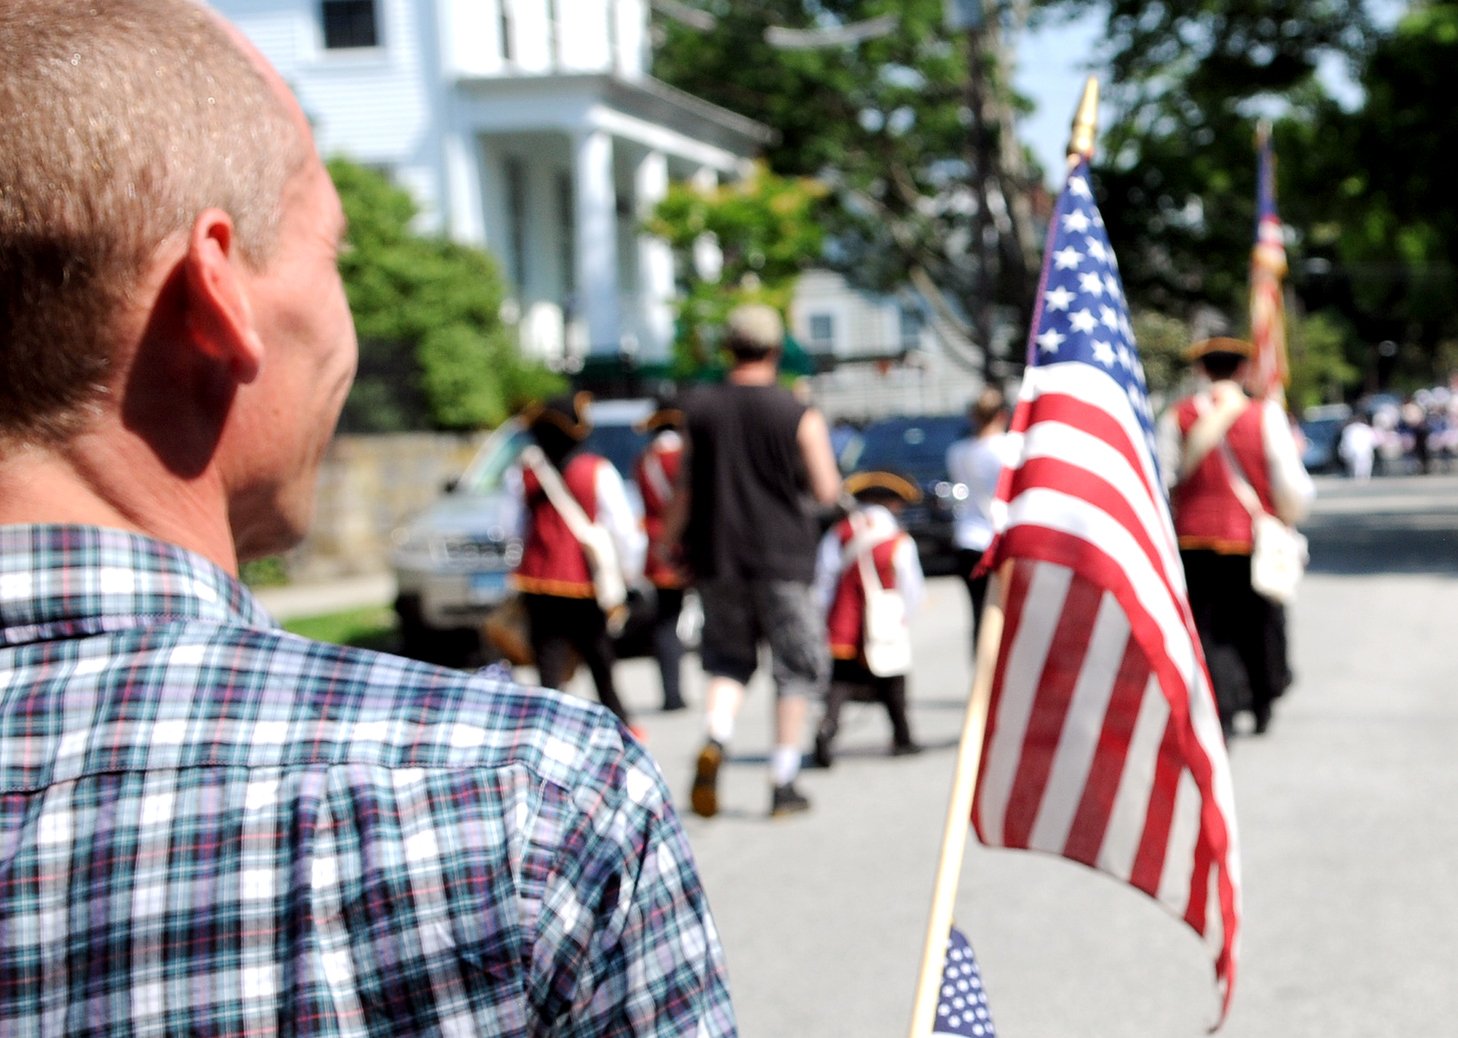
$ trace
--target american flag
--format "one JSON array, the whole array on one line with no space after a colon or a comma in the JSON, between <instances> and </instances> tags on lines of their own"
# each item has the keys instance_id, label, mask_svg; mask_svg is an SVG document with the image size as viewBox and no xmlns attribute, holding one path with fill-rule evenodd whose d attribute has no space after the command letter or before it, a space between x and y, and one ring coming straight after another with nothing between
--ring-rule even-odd
<instances>
[{"instance_id":1,"label":"american flag","mask_svg":"<svg viewBox=\"0 0 1458 1038\"><path fill-rule=\"evenodd\" d=\"M1283 400L1288 373L1282 280L1288 270L1282 226L1276 210L1275 189L1275 161L1268 128L1262 123L1257 133L1258 173L1257 200L1257 219L1250 271L1250 311L1251 339L1254 349L1248 388L1259 398Z\"/></svg>"},{"instance_id":2,"label":"american flag","mask_svg":"<svg viewBox=\"0 0 1458 1038\"><path fill-rule=\"evenodd\" d=\"M1223 1021L1235 974L1240 897L1232 783L1219 719L1187 599L1181 562L1155 458L1153 417L1112 248L1090 189L1087 162L1082 160L1070 173L1050 230L1022 390L1011 428L1019 461L1004 472L997 502L1002 529L987 554L990 569L1011 563L1004 604L1005 618L973 810L976 833L984 845L1049 851L1106 872L1159 900L1205 939L1213 953Z\"/></svg>"},{"instance_id":3,"label":"american flag","mask_svg":"<svg viewBox=\"0 0 1458 1038\"><path fill-rule=\"evenodd\" d=\"M989 1011L979 969L969 941L955 925L950 928L932 1036L955 1036L959 1038L997 1038Z\"/></svg>"}]
</instances>

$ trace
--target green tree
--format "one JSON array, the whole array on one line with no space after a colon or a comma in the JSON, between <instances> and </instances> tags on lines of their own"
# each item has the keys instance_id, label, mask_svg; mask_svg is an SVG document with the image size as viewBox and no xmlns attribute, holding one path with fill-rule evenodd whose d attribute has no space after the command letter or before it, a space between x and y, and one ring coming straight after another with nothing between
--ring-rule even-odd
<instances>
[{"instance_id":1,"label":"green tree","mask_svg":"<svg viewBox=\"0 0 1458 1038\"><path fill-rule=\"evenodd\" d=\"M1454 68L1458 66L1458 3L1415 3L1389 34L1379 38L1360 74L1365 103L1352 113L1333 106L1323 109L1311 132L1311 168L1302 170L1305 190L1318 191L1327 204L1319 214L1321 235L1313 251L1321 259L1318 274L1311 279L1309 305L1336 309L1355 331L1350 357L1376 381L1411 388L1448 375L1445 343L1458 337L1458 197L1451 188L1451 142L1458 137L1458 115L1451 102ZM1394 341L1400 346L1391 368L1373 352L1376 343Z\"/></svg>"},{"instance_id":2,"label":"green tree","mask_svg":"<svg viewBox=\"0 0 1458 1038\"><path fill-rule=\"evenodd\" d=\"M698 18L663 18L654 74L685 90L773 126L779 138L766 152L776 174L817 176L832 187L835 203L822 210L828 245L823 260L866 289L885 290L912 282L974 348L990 345L992 324L1008 319L1021 324L1030 310L1039 247L1029 199L1038 181L1011 129L1019 103L1009 88L1004 40L1016 27L1026 4L982 0L987 20L977 29L952 34L945 24L945 0L696 0L672 5L698 12ZM979 363L975 350L961 350L962 360Z\"/></svg>"},{"instance_id":3,"label":"green tree","mask_svg":"<svg viewBox=\"0 0 1458 1038\"><path fill-rule=\"evenodd\" d=\"M1276 114L1275 146L1282 163L1281 211L1288 226L1306 227L1301 195L1285 188L1295 149L1287 147L1310 108L1326 101L1326 89L1315 73L1325 58L1357 59L1370 41L1370 26L1361 0L1205 0L1179 5L1150 0L1063 0L1043 6L1067 11L1093 8L1105 11L1107 34L1101 59L1108 71L1105 123L1094 167L1102 205L1132 303L1186 318L1199 308L1213 305L1238 319L1246 309L1248 265L1255 219L1254 125L1259 117Z\"/></svg>"},{"instance_id":4,"label":"green tree","mask_svg":"<svg viewBox=\"0 0 1458 1038\"><path fill-rule=\"evenodd\" d=\"M674 184L646 222L646 229L670 243L681 280L678 302L674 373L679 378L711 375L718 369L719 330L728 311L742 301L766 302L782 312L788 308L797 275L820 257L824 237L818 217L825 188L811 178L778 176L761 167L741 181L706 189L685 183ZM705 236L713 240L722 256L722 265L713 278L699 275L695 261L696 246Z\"/></svg>"},{"instance_id":5,"label":"green tree","mask_svg":"<svg viewBox=\"0 0 1458 1038\"><path fill-rule=\"evenodd\" d=\"M437 237L418 235L409 227L419 210L409 195L377 172L338 157L327 163L349 220L348 246L339 263L360 340L360 371L346 406L341 426L358 431L395 431L412 428L471 429L495 425L528 401L549 394L562 386L560 377L520 357L511 330L501 321L502 280L495 261L486 253Z\"/></svg>"}]
</instances>

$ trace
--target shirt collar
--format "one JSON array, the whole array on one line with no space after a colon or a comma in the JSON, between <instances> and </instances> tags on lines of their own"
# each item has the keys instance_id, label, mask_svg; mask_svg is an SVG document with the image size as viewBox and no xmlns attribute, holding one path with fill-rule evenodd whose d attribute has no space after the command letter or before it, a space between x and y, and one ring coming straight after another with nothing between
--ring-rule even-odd
<instances>
[{"instance_id":1,"label":"shirt collar","mask_svg":"<svg viewBox=\"0 0 1458 1038\"><path fill-rule=\"evenodd\" d=\"M272 617L239 581L200 555L156 539L119 530L89 526L40 524L0 526L0 643L9 645L170 620L190 620L263 629L277 626Z\"/></svg>"}]
</instances>

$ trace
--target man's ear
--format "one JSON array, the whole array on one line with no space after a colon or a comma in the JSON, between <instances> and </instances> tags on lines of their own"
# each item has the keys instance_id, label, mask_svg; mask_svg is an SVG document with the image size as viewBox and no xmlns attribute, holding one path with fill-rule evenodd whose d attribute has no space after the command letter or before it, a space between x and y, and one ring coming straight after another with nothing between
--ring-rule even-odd
<instances>
[{"instance_id":1,"label":"man's ear","mask_svg":"<svg viewBox=\"0 0 1458 1038\"><path fill-rule=\"evenodd\" d=\"M195 220L189 234L188 246L183 262L187 295L186 323L195 343L210 357L226 365L235 381L241 384L253 381L262 362L263 344L254 326L252 311L241 275L242 259L237 250L233 220L220 209L205 209Z\"/></svg>"}]
</instances>

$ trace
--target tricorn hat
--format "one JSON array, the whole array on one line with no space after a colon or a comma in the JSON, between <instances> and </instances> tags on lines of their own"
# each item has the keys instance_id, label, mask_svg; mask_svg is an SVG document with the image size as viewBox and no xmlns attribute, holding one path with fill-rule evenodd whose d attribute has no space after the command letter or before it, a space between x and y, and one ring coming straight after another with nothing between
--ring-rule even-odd
<instances>
[{"instance_id":1,"label":"tricorn hat","mask_svg":"<svg viewBox=\"0 0 1458 1038\"><path fill-rule=\"evenodd\" d=\"M659 399L654 411L635 424L634 429L641 433L654 433L666 429L681 429L685 422L684 412L671 401Z\"/></svg>"},{"instance_id":2,"label":"tricorn hat","mask_svg":"<svg viewBox=\"0 0 1458 1038\"><path fill-rule=\"evenodd\" d=\"M580 442L586 438L593 427L587 413L592 400L592 393L585 391L580 391L574 394L557 397L528 405L521 413L521 422L535 434L550 430L557 435L562 435L575 442Z\"/></svg>"},{"instance_id":3,"label":"tricorn hat","mask_svg":"<svg viewBox=\"0 0 1458 1038\"><path fill-rule=\"evenodd\" d=\"M843 490L858 500L894 498L898 498L908 504L917 504L922 498L922 492L913 482L893 472L876 470L854 473L844 479Z\"/></svg>"},{"instance_id":4,"label":"tricorn hat","mask_svg":"<svg viewBox=\"0 0 1458 1038\"><path fill-rule=\"evenodd\" d=\"M1194 361L1212 354L1229 354L1245 358L1252 357L1254 350L1253 344L1248 341L1231 337L1218 336L1196 341L1185 350L1186 360Z\"/></svg>"}]
</instances>

